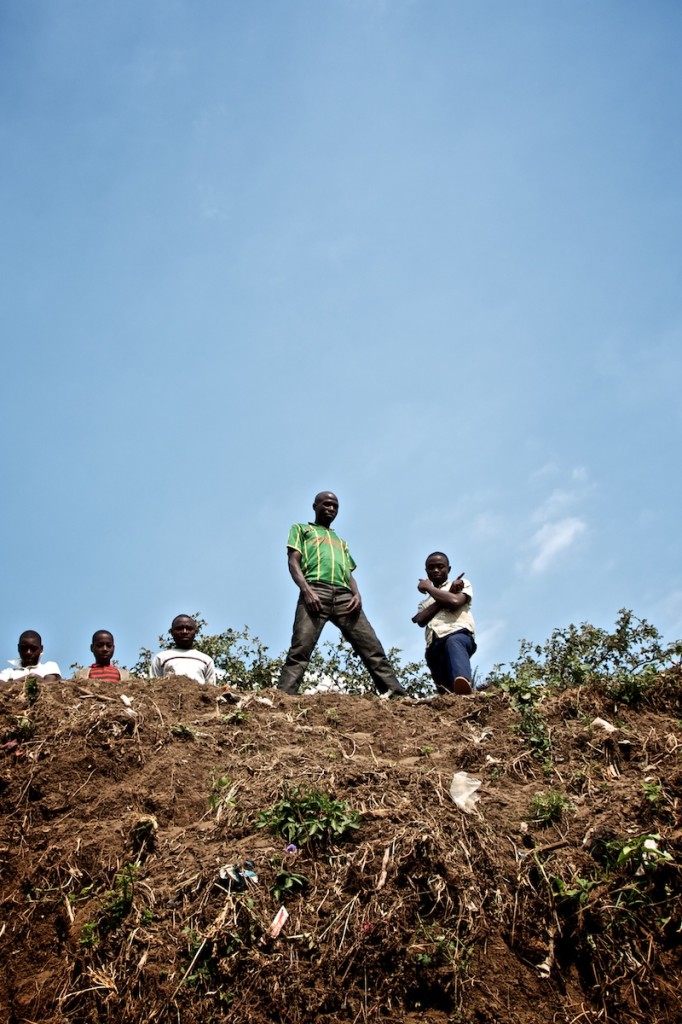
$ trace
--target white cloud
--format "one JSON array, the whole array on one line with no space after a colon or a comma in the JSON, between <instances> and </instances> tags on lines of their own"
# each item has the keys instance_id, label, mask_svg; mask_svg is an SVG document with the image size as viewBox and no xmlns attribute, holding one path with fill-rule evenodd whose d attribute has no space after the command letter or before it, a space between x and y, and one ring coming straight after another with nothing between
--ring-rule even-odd
<instances>
[{"instance_id":1,"label":"white cloud","mask_svg":"<svg viewBox=\"0 0 682 1024\"><path fill-rule=\"evenodd\" d=\"M552 523L546 523L538 529L531 539L530 546L537 549L530 565L531 573L543 573L557 557L561 553L571 547L581 535L585 533L587 526L584 520L575 516L565 518Z\"/></svg>"},{"instance_id":2,"label":"white cloud","mask_svg":"<svg viewBox=\"0 0 682 1024\"><path fill-rule=\"evenodd\" d=\"M532 520L537 523L549 522L566 513L569 508L584 499L592 488L588 481L588 475L585 467L577 466L571 471L570 478L573 486L566 488L555 488L551 493L541 504L533 514Z\"/></svg>"},{"instance_id":3,"label":"white cloud","mask_svg":"<svg viewBox=\"0 0 682 1024\"><path fill-rule=\"evenodd\" d=\"M584 516L575 514L577 506L581 504L593 489L593 485L589 481L588 472L584 466L578 465L571 468L568 485L555 487L530 515L530 523L536 527L530 539L524 546L530 553L530 563L527 568L531 573L538 574L546 571L562 552L571 547L588 528Z\"/></svg>"}]
</instances>

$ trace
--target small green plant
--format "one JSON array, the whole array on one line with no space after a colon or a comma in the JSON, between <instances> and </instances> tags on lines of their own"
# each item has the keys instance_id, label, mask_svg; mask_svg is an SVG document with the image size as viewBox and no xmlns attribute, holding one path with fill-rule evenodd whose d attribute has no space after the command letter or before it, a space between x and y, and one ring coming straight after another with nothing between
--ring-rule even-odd
<instances>
[{"instance_id":1,"label":"small green plant","mask_svg":"<svg viewBox=\"0 0 682 1024\"><path fill-rule=\"evenodd\" d=\"M303 874L290 871L283 868L277 872L272 889L273 893L277 901L283 901L285 897L297 894L304 891L308 886L308 878Z\"/></svg>"},{"instance_id":2,"label":"small green plant","mask_svg":"<svg viewBox=\"0 0 682 1024\"><path fill-rule=\"evenodd\" d=\"M569 907L582 907L586 905L590 891L592 890L597 883L588 879L581 877L573 878L570 883L565 882L562 878L552 875L550 878L552 888L560 903Z\"/></svg>"},{"instance_id":3,"label":"small green plant","mask_svg":"<svg viewBox=\"0 0 682 1024\"><path fill-rule=\"evenodd\" d=\"M222 807L228 805L234 806L235 802L234 796L236 791L236 786L233 785L232 779L229 775L212 773L211 778L210 790L208 800L211 810L216 811Z\"/></svg>"},{"instance_id":4,"label":"small green plant","mask_svg":"<svg viewBox=\"0 0 682 1024\"><path fill-rule=\"evenodd\" d=\"M101 939L118 927L128 915L133 906L134 892L134 886L137 870L136 865L131 863L126 865L115 877L113 888L105 892L96 920L86 923L83 927L80 940L81 945L92 948L96 947ZM82 894L93 887L82 890L77 898L81 898Z\"/></svg>"},{"instance_id":5,"label":"small green plant","mask_svg":"<svg viewBox=\"0 0 682 1024\"><path fill-rule=\"evenodd\" d=\"M557 791L548 791L550 792L537 794L531 799L530 810L532 818L541 825L548 825L562 820L568 811L574 809L571 801L563 794Z\"/></svg>"},{"instance_id":6,"label":"small green plant","mask_svg":"<svg viewBox=\"0 0 682 1024\"><path fill-rule=\"evenodd\" d=\"M27 705L32 706L38 698L39 694L39 685L37 677L33 676L29 676L25 679L24 688L24 694Z\"/></svg>"},{"instance_id":7,"label":"small green plant","mask_svg":"<svg viewBox=\"0 0 682 1024\"><path fill-rule=\"evenodd\" d=\"M653 807L659 807L664 802L665 796L665 792L663 786L659 783L649 780L645 780L642 784L642 789L647 800L651 803Z\"/></svg>"},{"instance_id":8,"label":"small green plant","mask_svg":"<svg viewBox=\"0 0 682 1024\"><path fill-rule=\"evenodd\" d=\"M645 833L638 836L622 840L617 839L609 841L606 846L612 866L633 869L637 873L642 873L654 870L662 864L674 862L672 856L660 848L661 837L660 833Z\"/></svg>"},{"instance_id":9,"label":"small green plant","mask_svg":"<svg viewBox=\"0 0 682 1024\"><path fill-rule=\"evenodd\" d=\"M2 741L7 742L14 740L20 742L24 742L32 738L35 732L35 726L27 716L17 716L15 720L17 724L5 733Z\"/></svg>"},{"instance_id":10,"label":"small green plant","mask_svg":"<svg viewBox=\"0 0 682 1024\"><path fill-rule=\"evenodd\" d=\"M313 842L325 843L338 840L351 830L359 828L361 816L344 801L338 800L321 791L299 785L284 791L283 796L271 809L260 812L257 824L258 828L269 827L280 833L287 841L300 847Z\"/></svg>"},{"instance_id":11,"label":"small green plant","mask_svg":"<svg viewBox=\"0 0 682 1024\"><path fill-rule=\"evenodd\" d=\"M91 897L95 887L93 882L89 885L85 886L77 892L72 892L68 894L68 900L70 905L74 907L78 902L87 900Z\"/></svg>"},{"instance_id":12,"label":"small green plant","mask_svg":"<svg viewBox=\"0 0 682 1024\"><path fill-rule=\"evenodd\" d=\"M139 855L146 851L147 852L154 846L155 836L158 829L158 823L156 819L153 815L146 815L139 818L133 827L131 836L133 849Z\"/></svg>"},{"instance_id":13,"label":"small green plant","mask_svg":"<svg viewBox=\"0 0 682 1024\"><path fill-rule=\"evenodd\" d=\"M431 756L434 751L433 746L425 745L419 748L419 755L427 758Z\"/></svg>"},{"instance_id":14,"label":"small green plant","mask_svg":"<svg viewBox=\"0 0 682 1024\"><path fill-rule=\"evenodd\" d=\"M509 696L511 706L521 717L515 729L524 739L533 756L547 763L551 756L551 743L548 729L540 710L540 706L544 697L545 690L531 670L519 670L517 677L506 675L498 682L499 688Z\"/></svg>"},{"instance_id":15,"label":"small green plant","mask_svg":"<svg viewBox=\"0 0 682 1024\"><path fill-rule=\"evenodd\" d=\"M222 716L221 721L227 724L235 725L244 723L248 721L250 717L249 713L242 709L237 709L226 715Z\"/></svg>"},{"instance_id":16,"label":"small green plant","mask_svg":"<svg viewBox=\"0 0 682 1024\"><path fill-rule=\"evenodd\" d=\"M153 911L149 908L145 908L140 914L140 925L146 926L152 923L154 918Z\"/></svg>"},{"instance_id":17,"label":"small green plant","mask_svg":"<svg viewBox=\"0 0 682 1024\"><path fill-rule=\"evenodd\" d=\"M81 932L80 945L87 948L95 948L99 940L97 922L89 922L84 925Z\"/></svg>"},{"instance_id":18,"label":"small green plant","mask_svg":"<svg viewBox=\"0 0 682 1024\"><path fill-rule=\"evenodd\" d=\"M118 927L127 916L132 908L134 896L134 885L137 873L137 867L133 864L128 864L115 876L114 887L104 893L104 902L101 908L98 923L99 935L104 935Z\"/></svg>"},{"instance_id":19,"label":"small green plant","mask_svg":"<svg viewBox=\"0 0 682 1024\"><path fill-rule=\"evenodd\" d=\"M410 948L416 963L424 967L429 967L446 964L453 967L456 963L459 970L466 973L471 955L471 947L464 944L454 932L449 934L443 928L436 925L422 922L417 929L416 940Z\"/></svg>"},{"instance_id":20,"label":"small green plant","mask_svg":"<svg viewBox=\"0 0 682 1024\"><path fill-rule=\"evenodd\" d=\"M177 723L172 725L170 730L172 735L179 739L187 741L188 740L195 740L195 732L190 727L183 723Z\"/></svg>"},{"instance_id":21,"label":"small green plant","mask_svg":"<svg viewBox=\"0 0 682 1024\"><path fill-rule=\"evenodd\" d=\"M325 716L326 719L329 724L334 726L338 726L340 722L340 718L337 707L332 707L327 709Z\"/></svg>"}]
</instances>

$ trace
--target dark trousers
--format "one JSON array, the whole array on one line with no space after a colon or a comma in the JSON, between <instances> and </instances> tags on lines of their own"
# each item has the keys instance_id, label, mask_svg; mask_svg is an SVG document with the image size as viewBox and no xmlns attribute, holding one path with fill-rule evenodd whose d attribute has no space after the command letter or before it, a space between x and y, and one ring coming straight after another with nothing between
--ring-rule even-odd
<instances>
[{"instance_id":1,"label":"dark trousers","mask_svg":"<svg viewBox=\"0 0 682 1024\"><path fill-rule=\"evenodd\" d=\"M459 675L471 682L472 677L470 659L476 651L476 644L474 638L468 630L459 630L441 638L435 638L426 649L425 657L430 671L439 692L453 692L453 680Z\"/></svg>"},{"instance_id":2,"label":"dark trousers","mask_svg":"<svg viewBox=\"0 0 682 1024\"><path fill-rule=\"evenodd\" d=\"M351 591L345 588L323 583L311 584L322 604L321 613L314 615L310 614L301 595L297 604L290 648L278 682L278 689L290 694L297 693L314 648L326 622L330 621L337 627L367 668L378 692L404 692L388 661L384 650L373 629L362 610L348 614L347 607L352 597Z\"/></svg>"}]
</instances>

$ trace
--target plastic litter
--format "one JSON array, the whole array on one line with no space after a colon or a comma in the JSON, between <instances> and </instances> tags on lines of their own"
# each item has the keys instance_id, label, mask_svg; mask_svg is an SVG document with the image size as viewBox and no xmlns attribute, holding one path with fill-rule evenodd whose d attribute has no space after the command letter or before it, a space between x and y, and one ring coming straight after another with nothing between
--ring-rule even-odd
<instances>
[{"instance_id":1,"label":"plastic litter","mask_svg":"<svg viewBox=\"0 0 682 1024\"><path fill-rule=\"evenodd\" d=\"M283 905L279 909L265 935L261 941L264 941L269 938L277 938L281 931L289 916L288 912Z\"/></svg>"},{"instance_id":2,"label":"plastic litter","mask_svg":"<svg viewBox=\"0 0 682 1024\"><path fill-rule=\"evenodd\" d=\"M618 731L616 727L603 718L597 717L591 723L591 728L600 728L609 735Z\"/></svg>"},{"instance_id":3,"label":"plastic litter","mask_svg":"<svg viewBox=\"0 0 682 1024\"><path fill-rule=\"evenodd\" d=\"M238 891L244 891L249 883L257 884L259 880L257 873L253 869L253 862L247 860L243 867L233 864L225 864L219 868L218 874L220 881L227 881L230 889Z\"/></svg>"},{"instance_id":4,"label":"plastic litter","mask_svg":"<svg viewBox=\"0 0 682 1024\"><path fill-rule=\"evenodd\" d=\"M461 809L467 813L471 814L476 812L476 804L481 797L476 791L482 786L482 781L471 776L467 772L461 771L454 774L450 790L450 795L453 801Z\"/></svg>"}]
</instances>

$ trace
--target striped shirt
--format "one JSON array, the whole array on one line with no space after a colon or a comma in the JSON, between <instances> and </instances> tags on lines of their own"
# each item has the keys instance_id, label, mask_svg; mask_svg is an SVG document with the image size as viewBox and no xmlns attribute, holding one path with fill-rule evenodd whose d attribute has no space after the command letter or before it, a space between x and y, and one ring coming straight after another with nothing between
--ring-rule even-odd
<instances>
[{"instance_id":1,"label":"striped shirt","mask_svg":"<svg viewBox=\"0 0 682 1024\"><path fill-rule=\"evenodd\" d=\"M308 583L321 582L335 585L350 589L350 575L356 564L350 554L347 543L340 538L333 530L317 524L309 523L305 524L299 523L291 527L286 547L301 552L301 566L304 577Z\"/></svg>"},{"instance_id":2,"label":"striped shirt","mask_svg":"<svg viewBox=\"0 0 682 1024\"><path fill-rule=\"evenodd\" d=\"M95 663L90 669L88 676L91 679L96 679L108 682L115 683L120 682L120 673L118 669L115 665L102 666Z\"/></svg>"}]
</instances>

